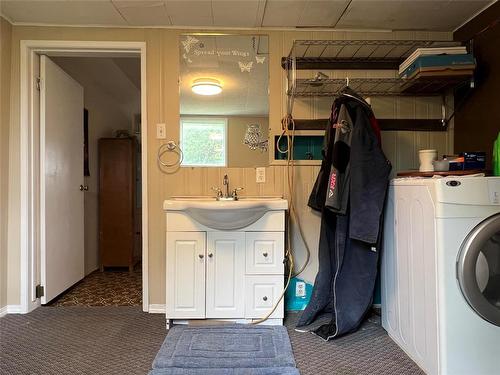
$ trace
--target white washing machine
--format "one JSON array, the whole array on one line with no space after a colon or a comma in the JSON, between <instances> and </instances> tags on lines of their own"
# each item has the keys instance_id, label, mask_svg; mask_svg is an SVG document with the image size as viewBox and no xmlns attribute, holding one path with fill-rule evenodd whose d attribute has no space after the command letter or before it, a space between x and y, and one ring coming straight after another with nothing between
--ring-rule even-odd
<instances>
[{"instance_id":1,"label":"white washing machine","mask_svg":"<svg viewBox=\"0 0 500 375\"><path fill-rule=\"evenodd\" d=\"M500 375L500 177L448 177L439 179L408 178L391 180L385 220L381 278L382 282L382 324L391 338L428 374L455 375Z\"/></svg>"}]
</instances>

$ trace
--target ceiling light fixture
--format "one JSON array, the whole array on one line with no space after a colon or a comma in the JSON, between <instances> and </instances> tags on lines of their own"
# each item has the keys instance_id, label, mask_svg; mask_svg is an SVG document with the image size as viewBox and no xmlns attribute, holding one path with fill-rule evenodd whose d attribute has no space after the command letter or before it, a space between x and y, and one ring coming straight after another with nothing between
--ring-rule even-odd
<instances>
[{"instance_id":1,"label":"ceiling light fixture","mask_svg":"<svg viewBox=\"0 0 500 375\"><path fill-rule=\"evenodd\" d=\"M192 90L195 94L208 96L220 94L222 91L222 86L219 80L210 78L201 78L195 80L191 86Z\"/></svg>"}]
</instances>

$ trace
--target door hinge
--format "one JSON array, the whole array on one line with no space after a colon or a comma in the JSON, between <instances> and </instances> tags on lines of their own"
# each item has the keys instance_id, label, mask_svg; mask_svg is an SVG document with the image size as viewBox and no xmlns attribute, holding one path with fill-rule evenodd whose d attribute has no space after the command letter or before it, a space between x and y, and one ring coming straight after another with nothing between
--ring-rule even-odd
<instances>
[{"instance_id":1,"label":"door hinge","mask_svg":"<svg viewBox=\"0 0 500 375\"><path fill-rule=\"evenodd\" d=\"M36 298L40 298L40 297L44 296L44 287L40 285L37 285L35 291Z\"/></svg>"},{"instance_id":2,"label":"door hinge","mask_svg":"<svg viewBox=\"0 0 500 375\"><path fill-rule=\"evenodd\" d=\"M41 90L42 80L40 77L37 77L36 80L36 88L39 92Z\"/></svg>"}]
</instances>

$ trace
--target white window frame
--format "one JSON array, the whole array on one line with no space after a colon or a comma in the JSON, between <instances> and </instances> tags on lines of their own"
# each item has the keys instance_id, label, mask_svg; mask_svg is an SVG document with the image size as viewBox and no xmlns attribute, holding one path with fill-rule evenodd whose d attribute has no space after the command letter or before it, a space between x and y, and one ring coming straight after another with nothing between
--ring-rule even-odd
<instances>
[{"instance_id":1,"label":"white window frame","mask_svg":"<svg viewBox=\"0 0 500 375\"><path fill-rule=\"evenodd\" d=\"M228 119L221 117L208 117L186 116L181 116L180 121L180 140L181 148L182 150L183 138L183 122L193 122L208 125L219 124L223 123L224 131L224 165L214 164L185 164L186 159L184 154L184 159L181 167L191 168L192 167L227 167L228 163Z\"/></svg>"}]
</instances>

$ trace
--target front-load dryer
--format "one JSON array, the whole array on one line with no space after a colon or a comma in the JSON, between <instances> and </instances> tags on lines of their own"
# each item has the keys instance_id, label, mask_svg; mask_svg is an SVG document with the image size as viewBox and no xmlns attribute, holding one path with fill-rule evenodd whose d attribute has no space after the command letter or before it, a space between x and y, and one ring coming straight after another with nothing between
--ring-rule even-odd
<instances>
[{"instance_id":1,"label":"front-load dryer","mask_svg":"<svg viewBox=\"0 0 500 375\"><path fill-rule=\"evenodd\" d=\"M443 178L405 178L391 180L384 225L384 245L382 251L381 277L382 283L382 324L391 338L428 374L455 375L500 375L500 177L447 177Z\"/></svg>"}]
</instances>

